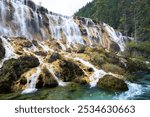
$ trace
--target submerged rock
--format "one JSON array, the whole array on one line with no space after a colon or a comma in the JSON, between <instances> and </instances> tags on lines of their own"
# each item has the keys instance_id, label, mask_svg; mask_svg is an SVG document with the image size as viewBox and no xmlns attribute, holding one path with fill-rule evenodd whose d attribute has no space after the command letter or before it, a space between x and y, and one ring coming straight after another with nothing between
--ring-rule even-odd
<instances>
[{"instance_id":1,"label":"submerged rock","mask_svg":"<svg viewBox=\"0 0 150 117\"><path fill-rule=\"evenodd\" d=\"M0 39L0 60L4 58L5 54L5 48L3 46L1 38Z\"/></svg>"},{"instance_id":2,"label":"submerged rock","mask_svg":"<svg viewBox=\"0 0 150 117\"><path fill-rule=\"evenodd\" d=\"M98 84L97 85L98 87L109 90L114 91L127 91L128 89L127 84L122 80L110 75L107 75L105 76L99 80Z\"/></svg>"},{"instance_id":3,"label":"submerged rock","mask_svg":"<svg viewBox=\"0 0 150 117\"><path fill-rule=\"evenodd\" d=\"M32 56L23 56L17 59L13 59L13 58L4 62L4 64L1 69L0 72L0 92L2 92L6 93L11 91L12 86L13 82L17 81L20 78L21 74L22 74L32 68L36 67L40 64L38 59L36 57Z\"/></svg>"}]
</instances>

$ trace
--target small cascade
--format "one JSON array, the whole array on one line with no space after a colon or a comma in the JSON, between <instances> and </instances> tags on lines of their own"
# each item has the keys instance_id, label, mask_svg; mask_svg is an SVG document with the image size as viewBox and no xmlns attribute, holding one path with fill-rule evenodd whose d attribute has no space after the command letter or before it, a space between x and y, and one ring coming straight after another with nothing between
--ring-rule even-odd
<instances>
[{"instance_id":1,"label":"small cascade","mask_svg":"<svg viewBox=\"0 0 150 117\"><path fill-rule=\"evenodd\" d=\"M123 36L120 32L116 32L113 28L108 25L104 23L103 25L105 30L111 38L112 40L113 41L118 44L122 52L123 51L124 51L125 46L125 42L129 40L133 40L134 39L126 36Z\"/></svg>"},{"instance_id":2,"label":"small cascade","mask_svg":"<svg viewBox=\"0 0 150 117\"><path fill-rule=\"evenodd\" d=\"M44 42L39 43L37 44L40 45L42 48L44 52L52 51L53 53L53 50L48 47Z\"/></svg>"},{"instance_id":3,"label":"small cascade","mask_svg":"<svg viewBox=\"0 0 150 117\"><path fill-rule=\"evenodd\" d=\"M105 71L102 70L98 70L95 66L94 68L94 65L93 65L87 61L84 60L80 58L74 58L75 60L80 62L84 64L86 66L93 69L94 71L95 72L91 75L89 79L90 79L90 83L91 87L95 87L97 84L97 83L99 80L101 78L107 74Z\"/></svg>"},{"instance_id":4,"label":"small cascade","mask_svg":"<svg viewBox=\"0 0 150 117\"><path fill-rule=\"evenodd\" d=\"M4 62L7 60L8 60L12 58L17 58L17 56L14 52L14 50L9 41L11 40L8 38L0 37L2 40L3 45L5 49L5 55L4 60L3 58L0 62L0 69L2 67Z\"/></svg>"},{"instance_id":5,"label":"small cascade","mask_svg":"<svg viewBox=\"0 0 150 117\"><path fill-rule=\"evenodd\" d=\"M88 18L84 18L85 22L82 23L85 30L86 30L87 36L91 47L93 44L94 39L96 42L101 44L102 45L103 45L101 39L101 37L99 29L96 25L92 20Z\"/></svg>"},{"instance_id":6,"label":"small cascade","mask_svg":"<svg viewBox=\"0 0 150 117\"><path fill-rule=\"evenodd\" d=\"M54 72L52 66L50 67L48 67L49 72L51 73L57 82L58 82L59 86L66 86L68 84L64 82L57 77Z\"/></svg>"},{"instance_id":7,"label":"small cascade","mask_svg":"<svg viewBox=\"0 0 150 117\"><path fill-rule=\"evenodd\" d=\"M36 87L36 83L37 79L39 76L41 71L40 67L37 67L36 70L36 72L32 74L31 74L30 78L28 75L27 78L28 76L27 81L27 87L23 92L22 90L22 94L26 94L33 93L37 91Z\"/></svg>"},{"instance_id":8,"label":"small cascade","mask_svg":"<svg viewBox=\"0 0 150 117\"><path fill-rule=\"evenodd\" d=\"M133 83L126 81L126 82L128 86L129 90L120 94L115 96L114 99L115 99L119 100L117 99L122 100L133 99L134 97L139 96L145 93L145 92L149 92L150 88L150 86L149 85L145 86L143 86L140 84Z\"/></svg>"}]
</instances>

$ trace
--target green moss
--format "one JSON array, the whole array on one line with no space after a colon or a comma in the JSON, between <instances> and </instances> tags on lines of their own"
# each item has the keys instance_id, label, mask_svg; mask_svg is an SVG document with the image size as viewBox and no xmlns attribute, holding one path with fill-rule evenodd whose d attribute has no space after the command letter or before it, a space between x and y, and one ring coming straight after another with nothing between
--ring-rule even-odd
<instances>
[{"instance_id":1,"label":"green moss","mask_svg":"<svg viewBox=\"0 0 150 117\"><path fill-rule=\"evenodd\" d=\"M118 66L113 64L105 63L107 64L102 65L102 69L106 71L107 72L111 72L117 74L124 74L125 72L125 70Z\"/></svg>"},{"instance_id":2,"label":"green moss","mask_svg":"<svg viewBox=\"0 0 150 117\"><path fill-rule=\"evenodd\" d=\"M127 84L122 80L114 77L114 76L107 75L105 76L99 80L99 81L97 85L98 87L109 90L114 91L127 91L128 89Z\"/></svg>"},{"instance_id":3,"label":"green moss","mask_svg":"<svg viewBox=\"0 0 150 117\"><path fill-rule=\"evenodd\" d=\"M36 57L30 56L23 56L17 59L11 59L4 62L4 64L0 70L0 92L6 92L6 93L11 91L11 89L13 82L17 81L20 78L21 74L22 74L27 71L31 68L37 67L39 65L39 61Z\"/></svg>"}]
</instances>

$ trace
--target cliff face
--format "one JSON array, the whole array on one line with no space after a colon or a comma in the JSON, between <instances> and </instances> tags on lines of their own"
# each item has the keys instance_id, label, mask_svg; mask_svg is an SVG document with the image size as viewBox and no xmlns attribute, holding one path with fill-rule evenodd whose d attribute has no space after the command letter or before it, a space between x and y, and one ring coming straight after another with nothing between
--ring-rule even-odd
<instances>
[{"instance_id":1,"label":"cliff face","mask_svg":"<svg viewBox=\"0 0 150 117\"><path fill-rule=\"evenodd\" d=\"M69 17L50 12L46 9L35 4L30 0L1 0L0 3L0 35L12 37L13 36L17 37L17 36L21 37L25 37L30 40L54 40L62 45L64 50L71 47L76 47L76 45L91 46L97 45L101 45L103 47L108 50L116 50L114 51L124 50L125 42L129 40L131 40L131 38L123 36L120 32L115 31L113 28L108 25L104 23L93 22L92 20L87 18Z\"/></svg>"}]
</instances>

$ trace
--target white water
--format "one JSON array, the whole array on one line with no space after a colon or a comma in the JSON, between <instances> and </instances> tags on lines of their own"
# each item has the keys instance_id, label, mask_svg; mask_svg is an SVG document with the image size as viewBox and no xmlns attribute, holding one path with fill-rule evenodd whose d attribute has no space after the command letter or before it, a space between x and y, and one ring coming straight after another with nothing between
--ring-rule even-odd
<instances>
[{"instance_id":1,"label":"white water","mask_svg":"<svg viewBox=\"0 0 150 117\"><path fill-rule=\"evenodd\" d=\"M1 10L0 17L0 35L15 36L23 36L29 39L33 39L37 38L40 39L42 38L43 40L50 36L55 39L60 41L57 41L61 44L60 45L64 51L68 48L74 46L76 47L76 44L83 44L84 46L85 42L83 40L80 29L76 20L71 17L66 17L58 14L52 13L45 13L45 17L39 12L37 12L39 8L40 7L36 5L35 11L34 12L31 8L24 4L25 0L10 0L10 4L11 3L14 10L14 12L10 11L7 14L8 10L8 6L5 6L4 1L2 0L0 2L0 12ZM100 25L96 25L91 19L85 18L84 17L85 23L82 23L83 28L86 30L89 44L91 47L94 43L98 44L102 44L100 45L103 46L102 38L101 29ZM125 44L125 40L130 37L121 36L123 35L121 33L117 32L111 27L104 23L103 25L104 25L105 30L114 42L116 42L120 47L122 52L124 50ZM6 15L10 13L13 13L13 19L9 21L5 21ZM42 23L45 22L49 23L46 28L46 26ZM65 42L65 45L63 45L61 41ZM50 22L45 21L46 18ZM33 26L29 24L32 22ZM33 31L34 28L37 31ZM46 30L50 30L47 33Z\"/></svg>"},{"instance_id":2,"label":"white water","mask_svg":"<svg viewBox=\"0 0 150 117\"><path fill-rule=\"evenodd\" d=\"M62 38L66 38L66 43L67 47L70 47L71 44L84 44L81 34L80 30L77 24L75 23L73 18L70 18L57 15L48 14L47 16L49 19L49 29L51 30L52 38L59 40L64 39Z\"/></svg>"},{"instance_id":3,"label":"white water","mask_svg":"<svg viewBox=\"0 0 150 117\"><path fill-rule=\"evenodd\" d=\"M2 40L3 45L5 49L5 56L0 62L0 69L2 67L3 63L7 60L11 59L12 58L17 58L17 56L14 52L14 50L10 43L9 42L10 39L9 38L7 39L3 37L0 37Z\"/></svg>"},{"instance_id":4,"label":"white water","mask_svg":"<svg viewBox=\"0 0 150 117\"><path fill-rule=\"evenodd\" d=\"M64 82L57 77L54 72L52 66L50 68L48 67L49 72L50 72L57 82L58 82L59 86L66 86L68 84Z\"/></svg>"},{"instance_id":5,"label":"white water","mask_svg":"<svg viewBox=\"0 0 150 117\"><path fill-rule=\"evenodd\" d=\"M102 45L103 45L101 40L100 31L99 32L98 27L96 27L95 23L90 19L88 18L84 18L84 19L86 23L84 24L83 22L83 26L87 33L88 40L90 44L91 47L93 45L92 41L94 41L93 36L96 40L96 41ZM89 25L90 24L92 25Z\"/></svg>"},{"instance_id":6,"label":"white water","mask_svg":"<svg viewBox=\"0 0 150 117\"><path fill-rule=\"evenodd\" d=\"M27 87L23 92L22 90L22 94L26 94L33 93L37 91L36 87L36 83L37 79L39 76L41 71L40 67L37 67L36 70L36 72L32 74L29 78L26 79L28 79L27 82Z\"/></svg>"},{"instance_id":7,"label":"white water","mask_svg":"<svg viewBox=\"0 0 150 117\"><path fill-rule=\"evenodd\" d=\"M106 72L102 70L98 70L98 69L94 67L95 66L90 63L89 62L77 57L78 58L73 58L77 61L80 61L82 63L86 66L93 69L94 71L94 73L90 76L89 80L90 78L90 85L91 87L95 87L97 84L97 83L99 80L101 78L107 74Z\"/></svg>"},{"instance_id":8,"label":"white water","mask_svg":"<svg viewBox=\"0 0 150 117\"><path fill-rule=\"evenodd\" d=\"M150 87L150 86L143 86L140 84L133 83L129 82L126 82L128 86L129 90L120 94L121 95L117 95L113 98L115 99L119 100L117 99L122 100L133 99L134 97L139 96L143 94L147 91L149 91Z\"/></svg>"},{"instance_id":9,"label":"white water","mask_svg":"<svg viewBox=\"0 0 150 117\"><path fill-rule=\"evenodd\" d=\"M124 52L125 46L125 41L127 41L127 39L133 40L133 38L128 37L124 36L119 32L117 32L111 27L107 24L103 23L104 28L105 30L114 42L116 42L119 46L122 52L123 50Z\"/></svg>"}]
</instances>

